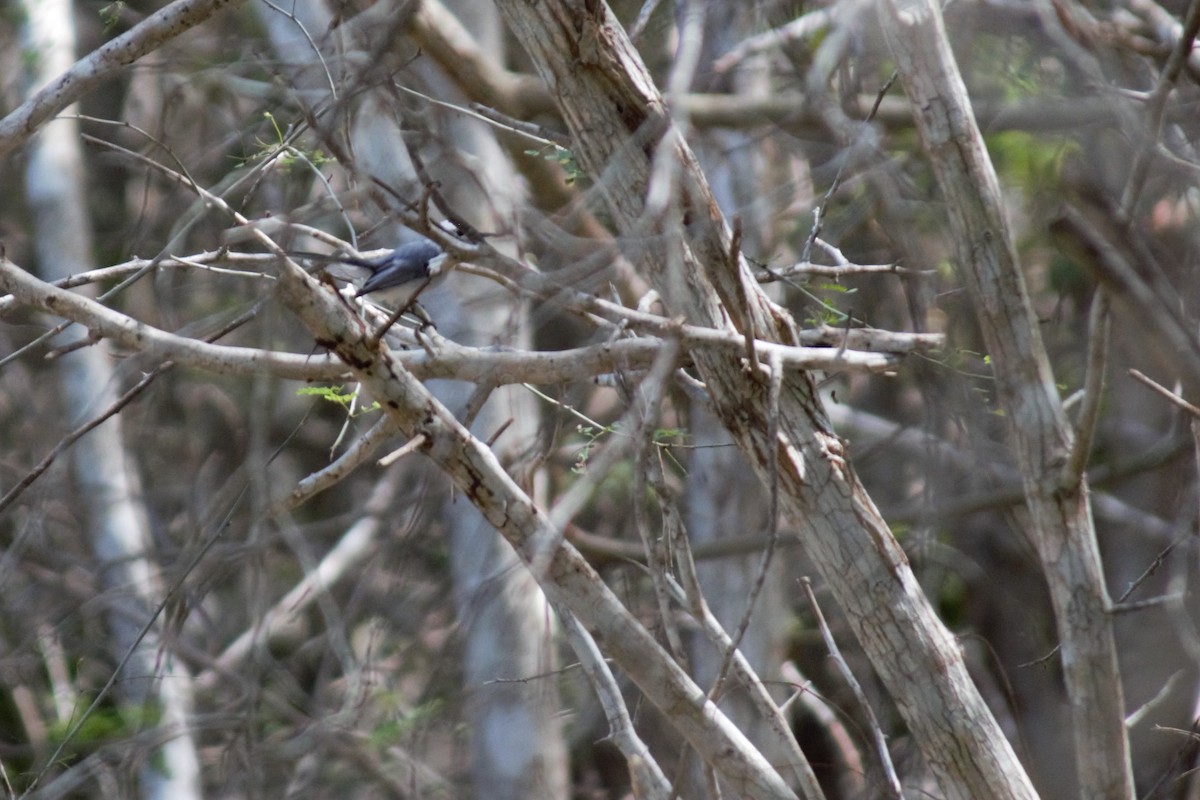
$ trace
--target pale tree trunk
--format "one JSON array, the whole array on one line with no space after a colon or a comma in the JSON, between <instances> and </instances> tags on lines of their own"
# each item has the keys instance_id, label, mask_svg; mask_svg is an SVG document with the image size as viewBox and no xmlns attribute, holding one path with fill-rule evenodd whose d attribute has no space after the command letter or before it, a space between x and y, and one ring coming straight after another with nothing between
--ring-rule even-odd
<instances>
[{"instance_id":1,"label":"pale tree trunk","mask_svg":"<svg viewBox=\"0 0 1200 800\"><path fill-rule=\"evenodd\" d=\"M483 800L555 799L568 797L567 755L556 680L555 624L540 588L513 550L472 504L449 498L443 510L451 529L451 560L456 601L465 641L464 667L472 731L472 773L475 797ZM440 182L451 205L482 230L499 230L511 225L519 215L523 198L519 177L489 128L480 122L457 115L443 119L434 137L441 157L429 166L432 178ZM445 336L461 343L483 347L499 345L525 350L531 349L527 304L493 283L459 278L452 291L438 292L427 305ZM530 490L529 450L538 440L538 410L535 397L521 386L506 386L495 391L470 428L475 435L488 441L507 424L492 448L504 465ZM503 27L494 5L465 0L447 4L495 63L504 63ZM430 382L432 392L460 418L475 387L465 383ZM422 70L435 97L464 105L468 102L446 77L431 66Z\"/></svg>"},{"instance_id":2,"label":"pale tree trunk","mask_svg":"<svg viewBox=\"0 0 1200 800\"><path fill-rule=\"evenodd\" d=\"M689 430L696 446L688 461L687 522L689 537L698 544L750 532L768 532L771 525L768 494L738 448L726 446L730 436L704 401L693 399L689 412ZM777 687L791 619L784 594L785 573L778 552L764 575L762 553L699 562L696 569L707 601L716 617L732 636L745 616L756 585L762 580L740 648L765 685ZM695 79L686 80L687 91L764 94L765 75L755 68L758 60L753 58L712 86L711 63L752 32L754 5L706 0L682 4L676 17L680 40L702 34ZM693 137L698 161L711 184L716 201L725 215L738 215L743 225L743 245L746 252L761 253L764 242L763 225L756 215L755 188L761 184L753 136L742 130L696 132ZM774 764L782 761L774 746L777 741L766 729L767 724L744 689L730 675L718 676L725 654L704 637L693 636L691 670L700 686L710 688L723 679L718 704ZM681 44L676 51L686 53L688 48ZM682 84L686 75L671 78Z\"/></svg>"},{"instance_id":3,"label":"pale tree trunk","mask_svg":"<svg viewBox=\"0 0 1200 800\"><path fill-rule=\"evenodd\" d=\"M1123 696L1107 594L1096 540L1082 459L1072 458L1078 445L1066 420L1005 217L999 186L948 41L939 6L928 0L887 0L879 5L881 20L912 104L919 132L946 201L956 245L959 269L972 299L994 369L1002 407L1010 424L1010 437L1023 479L1030 536L1039 553L1055 610L1062 663L1073 720L1080 796L1092 800L1123 800L1134 796Z\"/></svg>"},{"instance_id":4,"label":"pale tree trunk","mask_svg":"<svg viewBox=\"0 0 1200 800\"><path fill-rule=\"evenodd\" d=\"M113 662L132 654L115 683L122 714L129 725L154 727L165 742L153 751L136 754L139 797L166 800L201 798L199 760L190 732L192 677L160 637L161 625L151 625L143 638L137 639L164 594L149 554L152 548L146 513L140 503L140 490L125 450L120 416L114 416L80 439L72 449L72 467L77 494L74 499L83 512L100 585L104 587ZM47 125L31 143L26 178L38 263L48 281L92 268L92 240L83 192L86 185L77 122L66 118ZM101 344L63 356L58 363L67 428L77 426L116 402L118 379ZM75 39L72 6L65 0L25 3L26 49L33 57L29 82L36 89L73 64Z\"/></svg>"},{"instance_id":5,"label":"pale tree trunk","mask_svg":"<svg viewBox=\"0 0 1200 800\"><path fill-rule=\"evenodd\" d=\"M1033 797L1037 794L967 672L961 651L922 593L904 554L846 460L842 442L834 435L809 374L785 374L774 409L763 364L695 351L692 355L720 418L763 480L778 480L782 506L897 706L946 796L955 798ZM534 6L515 0L499 0L500 7L555 98L575 140L575 157L597 183L617 226L627 234L659 234L638 263L675 313L692 322L782 342L794 341L793 323L764 297L750 277L744 261L730 253L730 235L687 146L672 129L659 93L617 21L602 3L549 0ZM647 206L654 154L672 161L677 171L674 209L687 226L669 224L671 208ZM778 440L766 438L778 422Z\"/></svg>"},{"instance_id":6,"label":"pale tree trunk","mask_svg":"<svg viewBox=\"0 0 1200 800\"><path fill-rule=\"evenodd\" d=\"M555 667L554 622L540 589L510 547L473 505L447 492L441 515L451 533L451 567L464 644L464 677L466 682L474 791L478 798L565 798L568 792L566 743L562 733ZM417 201L422 191L402 138L420 152L428 172L455 211L483 230L495 230L512 224L522 198L510 160L486 127L475 121L441 113L420 101L397 109L393 96L370 92L357 107L351 132L360 180L378 177ZM492 283L455 276L420 298L444 336L465 345L530 348L526 306ZM477 415L472 429L485 440L508 423L494 450L510 466L537 437L537 411L532 395L517 386L498 389ZM494 61L503 63L501 25L493 6L467 2L460 11L460 20ZM272 10L261 11L278 52L292 58L312 52L298 25ZM404 74L406 87L417 74L426 93L445 101L464 102L458 91L427 59L419 59ZM321 44L332 17L322 4L310 3L294 10L309 35ZM430 382L435 395L455 413L461 415L474 389L469 383ZM368 12L383 25L395 24L405 7L401 2L391 13L380 6ZM415 49L405 38L408 48L395 48L389 57L408 60ZM308 87L320 85L320 72L308 74ZM413 116L403 120L404 133L395 123L407 113Z\"/></svg>"}]
</instances>

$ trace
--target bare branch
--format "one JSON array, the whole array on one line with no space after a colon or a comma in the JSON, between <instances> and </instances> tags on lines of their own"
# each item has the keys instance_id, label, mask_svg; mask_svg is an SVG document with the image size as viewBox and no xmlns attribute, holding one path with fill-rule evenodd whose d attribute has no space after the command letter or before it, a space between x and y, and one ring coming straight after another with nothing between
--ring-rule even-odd
<instances>
[{"instance_id":1,"label":"bare branch","mask_svg":"<svg viewBox=\"0 0 1200 800\"><path fill-rule=\"evenodd\" d=\"M767 723L767 730L775 740L792 773L792 777L807 800L818 800L824 797L824 793L781 708L773 699L753 667L711 611L703 595L693 559L695 555L685 537L681 535L681 546L676 551L676 563L680 582L667 581L677 603L686 608L703 630L709 641L723 653L730 654L730 666L738 682L748 693L755 709Z\"/></svg>"},{"instance_id":2,"label":"bare branch","mask_svg":"<svg viewBox=\"0 0 1200 800\"><path fill-rule=\"evenodd\" d=\"M1175 393L1151 379L1139 370L1130 369L1129 374L1138 381L1144 384L1177 407L1189 414L1194 418L1200 419L1200 407L1188 402Z\"/></svg>"},{"instance_id":3,"label":"bare branch","mask_svg":"<svg viewBox=\"0 0 1200 800\"><path fill-rule=\"evenodd\" d=\"M540 582L549 599L567 607L593 635L605 641L612 656L657 706L670 709L674 723L692 745L744 795L755 798L791 798L792 792L748 741L710 702L610 591L573 546L561 540L542 513L502 469L494 453L462 427L453 416L385 349L369 350L359 321L300 269L284 261L280 289L283 300L320 340L329 342L407 436L425 435L424 453L435 460L479 511L512 545L527 565L534 563L540 542L561 541L552 551Z\"/></svg>"},{"instance_id":4,"label":"bare branch","mask_svg":"<svg viewBox=\"0 0 1200 800\"><path fill-rule=\"evenodd\" d=\"M198 689L210 690L231 670L235 670L252 653L254 648L267 646L306 612L310 606L348 575L355 575L354 569L374 552L376 539L392 520L387 514L403 477L399 471L390 471L380 478L364 506L362 515L345 533L334 547L297 584L256 620L253 627L235 638L196 680ZM305 483L315 482L310 477L293 493L285 507L290 509L314 494L317 490L306 490ZM391 422L381 422L376 428L380 429ZM356 459L348 453L343 461ZM340 462L340 470L350 465ZM328 488L326 480L321 488Z\"/></svg>"},{"instance_id":5,"label":"bare branch","mask_svg":"<svg viewBox=\"0 0 1200 800\"><path fill-rule=\"evenodd\" d=\"M245 0L176 0L150 16L125 33L111 40L72 66L68 71L35 94L0 121L0 158L21 144L48 120L130 64L174 38L205 21L224 8L240 6Z\"/></svg>"},{"instance_id":6,"label":"bare branch","mask_svg":"<svg viewBox=\"0 0 1200 800\"><path fill-rule=\"evenodd\" d=\"M1124 700L1106 589L1085 480L1064 491L1058 483L1071 452L1071 438L1009 228L998 182L952 53L939 6L931 0L884 0L878 7L883 29L913 107L918 131L946 202L963 280L971 296L986 346L995 368L998 393L1008 421L1008 435L1024 478L1025 497L1031 520L1030 537L1037 548L1049 587L1062 646L1062 663L1073 715L1077 773L1082 795L1099 800L1123 800L1134 794L1129 745L1124 724Z\"/></svg>"},{"instance_id":7,"label":"bare branch","mask_svg":"<svg viewBox=\"0 0 1200 800\"><path fill-rule=\"evenodd\" d=\"M966 672L961 653L923 595L903 553L846 460L843 443L835 436L810 375L788 373L780 395L780 440L767 442L766 392L758 368L745 369L744 348L738 354L691 350L716 412L763 481L768 479L768 452L779 449L780 496L784 512L801 530L808 554L818 564L889 691L913 701L898 705L944 792L953 798L1034 797L1030 781ZM647 198L654 166L651 154L669 149L677 160L679 206L687 215L687 237L669 229L671 251L664 242L650 241L637 262L660 295L692 325L733 330L761 341L796 342L798 335L791 316L766 299L743 260L731 269L729 230L690 149L672 126L668 111L636 51L604 4L546 0L534 6L514 0L497 0L511 27L551 89L577 144L576 156L587 172L606 178L600 192L618 228L628 236L638 236L647 224Z\"/></svg>"},{"instance_id":8,"label":"bare branch","mask_svg":"<svg viewBox=\"0 0 1200 800\"><path fill-rule=\"evenodd\" d=\"M1109 293L1121 316L1144 333L1154 345L1145 350L1165 371L1182 375L1187 396L1200 396L1200 341L1184 322L1169 299L1174 293L1150 264L1141 269L1134 256L1121 245L1131 235L1115 229L1117 225L1096 209L1068 205L1063 208L1061 217L1054 223L1056 230L1077 242L1090 257L1086 262Z\"/></svg>"},{"instance_id":9,"label":"bare branch","mask_svg":"<svg viewBox=\"0 0 1200 800\"><path fill-rule=\"evenodd\" d=\"M1099 288L1094 297L1090 315L1087 366L1083 390L1083 402L1076 427L1076 434L1062 480L1064 488L1078 485L1082 479L1090 456L1105 389L1110 327L1110 305L1107 291Z\"/></svg>"},{"instance_id":10,"label":"bare branch","mask_svg":"<svg viewBox=\"0 0 1200 800\"><path fill-rule=\"evenodd\" d=\"M803 579L804 589L817 621L819 629L830 655L843 678L846 682L866 719L870 729L875 751L884 777L888 796L892 798L903 798L902 788L887 748L886 738L865 693L841 653L825 619L809 579Z\"/></svg>"},{"instance_id":11,"label":"bare branch","mask_svg":"<svg viewBox=\"0 0 1200 800\"><path fill-rule=\"evenodd\" d=\"M647 747L638 736L618 685L594 639L567 608L556 603L556 609L567 640L578 658L582 669L592 684L608 722L610 736L629 764L635 797L650 800L666 800L671 794L671 786Z\"/></svg>"}]
</instances>

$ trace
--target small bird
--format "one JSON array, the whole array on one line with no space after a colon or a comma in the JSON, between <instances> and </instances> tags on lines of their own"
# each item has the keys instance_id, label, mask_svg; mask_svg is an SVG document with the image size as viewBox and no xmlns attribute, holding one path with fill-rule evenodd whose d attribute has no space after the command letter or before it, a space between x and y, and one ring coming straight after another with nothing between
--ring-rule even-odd
<instances>
[{"instance_id":1,"label":"small bird","mask_svg":"<svg viewBox=\"0 0 1200 800\"><path fill-rule=\"evenodd\" d=\"M452 269L455 264L448 254L434 242L424 239L403 244L379 259L364 259L348 256L301 253L292 254L325 262L345 264L370 270L372 274L356 291L355 297L367 297L371 302L401 310L412 304L418 294L443 279Z\"/></svg>"},{"instance_id":2,"label":"small bird","mask_svg":"<svg viewBox=\"0 0 1200 800\"><path fill-rule=\"evenodd\" d=\"M372 270L372 274L355 293L356 298L369 295L372 302L385 304L398 309L409 305L419 293L442 279L451 271L453 264L448 254L432 241L422 240L404 244L379 260L338 259L344 263Z\"/></svg>"}]
</instances>

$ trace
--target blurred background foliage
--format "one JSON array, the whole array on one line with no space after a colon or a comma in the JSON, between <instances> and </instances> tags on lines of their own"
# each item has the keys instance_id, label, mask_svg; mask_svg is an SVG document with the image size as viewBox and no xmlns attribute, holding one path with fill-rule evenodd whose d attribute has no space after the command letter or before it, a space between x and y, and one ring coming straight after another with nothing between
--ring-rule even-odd
<instances>
[{"instance_id":1,"label":"blurred background foliage","mask_svg":"<svg viewBox=\"0 0 1200 800\"><path fill-rule=\"evenodd\" d=\"M1068 715L1053 651L1057 638L1037 560L1024 537L1019 476L1007 454L988 364L948 238L946 211L895 86L872 124L861 120L892 69L871 8L841 3L849 44L833 52L826 30L753 59L772 98L808 95L812 105L784 118L754 111L738 126L754 167L755 195L725 212L745 219L748 257L775 270L799 261L822 202L822 237L855 264L900 264L908 273L799 278L771 289L801 323L947 333L947 347L932 356L913 356L895 376L829 375L822 386L857 471L903 544L925 588L967 652L975 676L1045 797L1070 797ZM438 510L452 492L435 474L408 468L387 504L388 531L350 580L339 582L288 631L198 692L195 729L212 797L279 797L306 751L324 754L304 797L407 796L393 764L419 762L445 779L424 784L427 796L460 796L467 779L461 628L451 597L446 531ZM197 674L336 545L366 504L379 471L371 466L280 519L263 520L259 499L328 465L343 426L347 442L378 418L268 376L245 380L175 368L122 412L153 537L153 562L183 589L166 617L172 645ZM1150 92L1168 50L1138 1L1089 8L1112 38L1085 43L1109 84L1097 86L1025 4L960 0L946 9L952 40L984 129L1063 399L1082 386L1096 256L1052 229L1065 203L1110 210L1119 199L1136 151L1115 110L1123 92ZM1195 798L1195 738L1162 732L1193 728L1198 689L1195 581L1196 476L1189 420L1126 375L1136 367L1170 388L1176 379L1145 357L1154 344L1118 318L1114 327L1108 389L1091 467L1104 566L1113 598L1167 599L1116 617L1130 712L1154 703L1130 730L1141 796ZM259 10L246 6L216 18L151 55L83 100L82 131L181 169L250 218L287 217L344 236L351 221L364 248L389 246L375 207L311 131L291 138L305 117L290 91L290 71L265 38ZM72 719L116 666L104 632L105 594L98 589L66 466L69 452L0 516L0 760L18 792ZM221 248L229 225L185 188L112 149L88 144L85 165L97 267L168 253L182 256ZM1175 291L1175 311L1194 323L1197 294L1197 75L1188 68L1175 91L1160 145L1127 228ZM249 310L270 292L265 279L197 270L162 270L118 294L112 306L154 326L198 336ZM0 377L0 488L11 488L81 421L62 407L43 348L4 364ZM624 407L611 386L539 387L557 402L537 401L539 440L528 444L550 497L578 481ZM603 226L604 214L568 150L527 150L514 158L531 203L510 229L547 270L569 268L579 256L531 233L547 222L588 242L574 225L585 207ZM797 581L809 572L800 547L787 546L777 558L787 635L783 653L866 747L860 713L832 669ZM574 797L622 797L628 781L583 677L569 669L551 676L562 692ZM143 751L154 713L104 704L77 735L60 768L93 757L115 775ZM605 476L575 524L611 542L637 544L634 505L655 500L629 463ZM10 260L34 268L19 156L0 165L0 240ZM899 720L833 608L824 609L874 703L906 775L921 774ZM381 45L365 29L359 52L339 53L371 80L405 80L410 59L431 59L406 37ZM300 325L271 303L222 342L315 353ZM657 452L671 487L686 481L694 445L687 402L671 395ZM159 3L76 4L81 54L128 28ZM875 783L856 790L814 719L797 709L794 722L832 797L873 796ZM608 581L653 627L657 609L640 565L594 551ZM663 3L637 44L664 86L676 31L671 5ZM0 105L18 105L23 52L11 13L0 26ZM538 345L556 349L591 340L594 334L552 306L534 310ZM764 0L746 5L747 34L780 25L818 6ZM39 316L16 310L0 320L0 356L13 353L44 329ZM123 390L157 363L116 349L116 374ZM242 182L264 155L285 140L295 149L285 161ZM719 145L722 128L696 114L689 136ZM329 3L341 25L380 2ZM219 529L220 535L191 575L182 572L199 547ZM121 796L102 779L69 796ZM377 76L362 61L375 45L387 47ZM617 2L619 18L632 25L641 3ZM554 114L538 112L529 120L562 131ZM520 42L510 42L510 68L523 69ZM435 129L446 110L423 106ZM818 247L812 261L833 263Z\"/></svg>"}]
</instances>

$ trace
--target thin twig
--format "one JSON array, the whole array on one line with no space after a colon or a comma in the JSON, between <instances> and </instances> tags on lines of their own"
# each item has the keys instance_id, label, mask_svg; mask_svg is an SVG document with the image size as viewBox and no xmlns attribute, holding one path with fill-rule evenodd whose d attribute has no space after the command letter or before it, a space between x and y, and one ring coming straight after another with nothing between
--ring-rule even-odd
<instances>
[{"instance_id":1,"label":"thin twig","mask_svg":"<svg viewBox=\"0 0 1200 800\"><path fill-rule=\"evenodd\" d=\"M269 0L263 0L264 4L274 11L287 18L298 27L320 64L328 82L332 98L336 101L338 97L336 84L324 56L304 24L294 13L282 8Z\"/></svg>"},{"instance_id":2,"label":"thin twig","mask_svg":"<svg viewBox=\"0 0 1200 800\"><path fill-rule=\"evenodd\" d=\"M771 696L765 685L747 658L734 644L732 639L712 612L703 595L690 546L679 523L680 540L677 544L675 562L680 581L668 580L668 585L676 602L686 608L700 626L711 643L722 652L733 654L732 671L775 742L776 750L791 771L791 780L801 788L800 796L809 800L824 800L824 793L784 714L784 709ZM678 513L673 513L671 518L678 519Z\"/></svg>"},{"instance_id":3,"label":"thin twig","mask_svg":"<svg viewBox=\"0 0 1200 800\"><path fill-rule=\"evenodd\" d=\"M551 601L566 639L579 660L579 664L594 689L609 726L609 737L626 758L636 792L635 797L650 800L665 800L671 793L671 786L655 759L637 733L620 688L607 662L592 636L563 604Z\"/></svg>"},{"instance_id":4,"label":"thin twig","mask_svg":"<svg viewBox=\"0 0 1200 800\"><path fill-rule=\"evenodd\" d=\"M1083 390L1083 403L1079 412L1074 443L1059 484L1065 489L1072 490L1080 485L1089 459L1099 418L1105 386L1111 322L1109 293L1102 286L1096 290L1089 316L1089 337L1086 372Z\"/></svg>"},{"instance_id":5,"label":"thin twig","mask_svg":"<svg viewBox=\"0 0 1200 800\"><path fill-rule=\"evenodd\" d=\"M769 384L767 432L768 452L768 487L769 499L767 544L747 600L745 609L728 647L725 651L713 685L709 692L710 700L719 696L723 684L731 666L733 659L749 627L757 601L764 587L775 553L779 537L779 479L778 470L780 401L783 381L783 365L777 358L769 355L767 368Z\"/></svg>"},{"instance_id":6,"label":"thin twig","mask_svg":"<svg viewBox=\"0 0 1200 800\"><path fill-rule=\"evenodd\" d=\"M1116 614L1126 613L1148 609L1179 602L1185 597L1185 593L1176 592L1170 594L1157 596L1143 600L1124 603L1114 604L1111 609L1111 613Z\"/></svg>"},{"instance_id":7,"label":"thin twig","mask_svg":"<svg viewBox=\"0 0 1200 800\"><path fill-rule=\"evenodd\" d=\"M45 86L0 121L0 158L17 147L54 116L133 62L206 20L222 9L242 5L246 0L176 0L147 17L127 31L115 37L71 66L66 72Z\"/></svg>"},{"instance_id":8,"label":"thin twig","mask_svg":"<svg viewBox=\"0 0 1200 800\"><path fill-rule=\"evenodd\" d=\"M141 380L113 402L110 406L79 427L69 433L32 469L0 499L0 514L41 476L45 473L59 456L85 435L122 410L135 399L160 376L174 367L175 361L167 360L144 375ZM263 305L261 301L251 309L205 339L206 343L213 343L252 319ZM0 577L5 571L0 566Z\"/></svg>"},{"instance_id":9,"label":"thin twig","mask_svg":"<svg viewBox=\"0 0 1200 800\"><path fill-rule=\"evenodd\" d=\"M1136 369L1130 369L1129 374L1135 379L1144 384L1176 406L1194 417L1200 420L1200 408L1194 405L1155 381Z\"/></svg>"},{"instance_id":10,"label":"thin twig","mask_svg":"<svg viewBox=\"0 0 1200 800\"><path fill-rule=\"evenodd\" d=\"M830 630L818 603L809 578L803 577L802 582L822 635L831 657L858 702L869 725L875 747L875 751L885 778L887 796L891 798L902 798L903 794L901 785L887 748L886 737L881 728L865 693L843 657Z\"/></svg>"},{"instance_id":11,"label":"thin twig","mask_svg":"<svg viewBox=\"0 0 1200 800\"><path fill-rule=\"evenodd\" d=\"M833 181L822 199L821 203L813 209L813 226L804 244L801 255L801 262L810 262L812 247L817 241L822 229L824 209L827 208L833 196L840 187L849 158L847 157L840 165ZM860 125L860 131L866 130L876 115L885 96L899 76L899 72L893 72L877 93L872 108Z\"/></svg>"},{"instance_id":12,"label":"thin twig","mask_svg":"<svg viewBox=\"0 0 1200 800\"><path fill-rule=\"evenodd\" d=\"M1150 141L1140 148L1136 154L1119 206L1122 218L1131 220L1148 173L1152 157L1156 151L1166 116L1166 106L1175 83L1185 66L1200 27L1200 0L1191 0L1181 35L1161 71L1159 80L1147 102L1144 114L1144 136Z\"/></svg>"},{"instance_id":13,"label":"thin twig","mask_svg":"<svg viewBox=\"0 0 1200 800\"><path fill-rule=\"evenodd\" d=\"M569 136L536 123L521 120L503 113L489 106L476 102L471 103L469 109L430 99L430 101L479 118L499 128L524 137L544 146L556 146L569 151L573 144Z\"/></svg>"},{"instance_id":14,"label":"thin twig","mask_svg":"<svg viewBox=\"0 0 1200 800\"><path fill-rule=\"evenodd\" d=\"M1127 599L1150 577L1161 567L1167 557L1176 547L1189 539L1190 533L1173 541L1160 551L1141 574L1134 579L1113 605L1113 610L1126 603Z\"/></svg>"},{"instance_id":15,"label":"thin twig","mask_svg":"<svg viewBox=\"0 0 1200 800\"><path fill-rule=\"evenodd\" d=\"M817 276L839 278L851 275L868 274L925 275L935 275L937 270L927 269L919 270L906 268L897 264L856 264L850 263L835 265L814 264L805 262L799 262L791 266L778 269L774 268L766 269L755 277L761 283L769 283L796 276L816 275Z\"/></svg>"}]
</instances>

